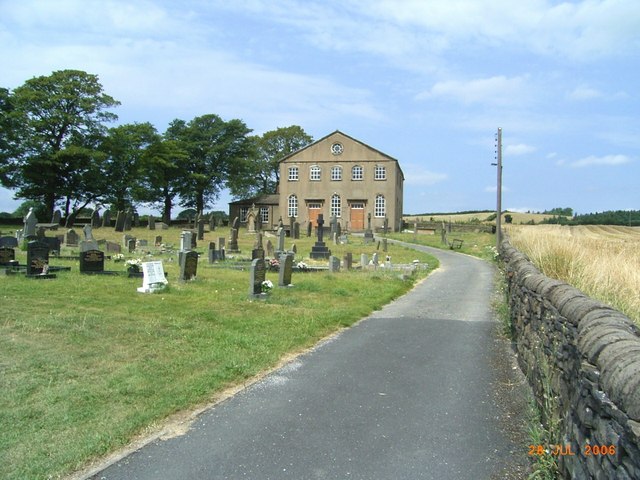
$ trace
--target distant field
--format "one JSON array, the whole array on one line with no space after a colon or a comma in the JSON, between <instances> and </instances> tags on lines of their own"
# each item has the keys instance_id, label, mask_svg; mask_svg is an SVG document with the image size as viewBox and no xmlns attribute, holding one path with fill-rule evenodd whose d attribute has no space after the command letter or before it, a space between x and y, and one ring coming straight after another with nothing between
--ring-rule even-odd
<instances>
[{"instance_id":1,"label":"distant field","mask_svg":"<svg viewBox=\"0 0 640 480\"><path fill-rule=\"evenodd\" d=\"M506 228L511 240L512 245L527 255L540 270L550 277L562 280L576 287L592 297L604 302L623 312L640 326L640 244L640 227L604 226L570 226L546 225L526 226L513 225Z\"/></svg>"},{"instance_id":2,"label":"distant field","mask_svg":"<svg viewBox=\"0 0 640 480\"><path fill-rule=\"evenodd\" d=\"M460 213L429 215L404 215L404 220L408 222L413 222L417 219L420 221L431 221L432 218L435 222L448 221L456 223L465 223L474 221L495 223L495 219L490 221L486 220L496 212L492 211L483 211L485 212L467 213ZM536 223L540 223L544 219L553 217L547 214L511 212L504 212L512 216L512 222L515 224L526 224L532 220ZM504 221L504 213L503 215L503 223Z\"/></svg>"}]
</instances>

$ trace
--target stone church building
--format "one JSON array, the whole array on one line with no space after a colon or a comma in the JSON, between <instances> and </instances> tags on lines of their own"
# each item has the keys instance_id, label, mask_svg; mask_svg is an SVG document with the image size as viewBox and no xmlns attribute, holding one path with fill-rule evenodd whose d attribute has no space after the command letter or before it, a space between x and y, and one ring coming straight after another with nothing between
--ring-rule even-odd
<instances>
[{"instance_id":1,"label":"stone church building","mask_svg":"<svg viewBox=\"0 0 640 480\"><path fill-rule=\"evenodd\" d=\"M326 224L335 215L343 228L350 231L362 231L367 228L368 217L371 216L371 229L382 229L386 216L390 230L399 231L402 224L404 175L397 160L370 146L339 131L335 131L280 160L278 193L230 203L229 215L231 219L239 217L241 224L246 224L248 216L257 215L264 229L276 228L281 217L286 226L294 216L304 230L310 221L315 226L318 215L323 214Z\"/></svg>"}]
</instances>

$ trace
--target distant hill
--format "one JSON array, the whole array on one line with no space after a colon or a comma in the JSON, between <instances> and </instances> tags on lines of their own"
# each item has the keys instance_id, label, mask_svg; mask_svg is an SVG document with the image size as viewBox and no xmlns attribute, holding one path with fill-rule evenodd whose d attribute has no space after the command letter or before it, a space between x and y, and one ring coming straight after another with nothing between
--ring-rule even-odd
<instances>
[{"instance_id":1,"label":"distant hill","mask_svg":"<svg viewBox=\"0 0 640 480\"><path fill-rule=\"evenodd\" d=\"M476 211L471 211L448 213L437 213L413 214L403 216L404 221L409 222L419 221L426 222L432 221L436 222L449 221L456 223L488 223L495 224L495 211L485 210L480 210ZM552 214L510 212L503 212L503 223L504 221L504 215L511 215L513 224L540 223L546 219L553 218Z\"/></svg>"}]
</instances>

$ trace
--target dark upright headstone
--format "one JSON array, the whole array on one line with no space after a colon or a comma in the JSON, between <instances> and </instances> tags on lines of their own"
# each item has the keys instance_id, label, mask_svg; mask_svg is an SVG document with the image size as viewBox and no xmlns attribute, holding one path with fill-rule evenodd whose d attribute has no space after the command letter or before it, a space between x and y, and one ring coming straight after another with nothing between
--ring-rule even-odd
<instances>
[{"instance_id":1,"label":"dark upright headstone","mask_svg":"<svg viewBox=\"0 0 640 480\"><path fill-rule=\"evenodd\" d=\"M295 239L299 239L300 237L300 223L298 222L294 222L293 231L293 238Z\"/></svg>"},{"instance_id":2,"label":"dark upright headstone","mask_svg":"<svg viewBox=\"0 0 640 480\"><path fill-rule=\"evenodd\" d=\"M211 232L215 231L216 223L213 213L209 215L209 228Z\"/></svg>"},{"instance_id":3,"label":"dark upright headstone","mask_svg":"<svg viewBox=\"0 0 640 480\"><path fill-rule=\"evenodd\" d=\"M118 211L116 218L115 227L115 231L118 232L123 232L125 229L125 217L126 215L124 211Z\"/></svg>"},{"instance_id":4,"label":"dark upright headstone","mask_svg":"<svg viewBox=\"0 0 640 480\"><path fill-rule=\"evenodd\" d=\"M343 261L344 267L347 271L352 269L353 260L353 256L351 252L346 252L343 258Z\"/></svg>"},{"instance_id":5,"label":"dark upright headstone","mask_svg":"<svg viewBox=\"0 0 640 480\"><path fill-rule=\"evenodd\" d=\"M27 275L38 275L43 274L43 271L48 270L49 258L49 249L47 244L37 241L32 241L27 243L27 267L26 271Z\"/></svg>"},{"instance_id":6,"label":"dark upright headstone","mask_svg":"<svg viewBox=\"0 0 640 480\"><path fill-rule=\"evenodd\" d=\"M49 248L50 253L52 253L55 255L60 255L61 242L59 237L43 237L43 238L39 240L47 244Z\"/></svg>"},{"instance_id":7,"label":"dark upright headstone","mask_svg":"<svg viewBox=\"0 0 640 480\"><path fill-rule=\"evenodd\" d=\"M65 245L70 246L77 246L79 241L79 238L77 234L74 229L70 229L65 233L64 240Z\"/></svg>"},{"instance_id":8,"label":"dark upright headstone","mask_svg":"<svg viewBox=\"0 0 640 480\"><path fill-rule=\"evenodd\" d=\"M155 230L156 226L155 225L155 219L153 216L149 216L148 219L148 229L151 230Z\"/></svg>"},{"instance_id":9,"label":"dark upright headstone","mask_svg":"<svg viewBox=\"0 0 640 480\"><path fill-rule=\"evenodd\" d=\"M0 238L0 247L7 247L16 248L18 245L18 240L16 237L4 236Z\"/></svg>"},{"instance_id":10,"label":"dark upright headstone","mask_svg":"<svg viewBox=\"0 0 640 480\"><path fill-rule=\"evenodd\" d=\"M249 297L252 298L257 296L262 293L262 284L265 280L266 276L266 265L263 259L258 258L253 260L250 267L249 292Z\"/></svg>"},{"instance_id":11,"label":"dark upright headstone","mask_svg":"<svg viewBox=\"0 0 640 480\"><path fill-rule=\"evenodd\" d=\"M183 252L183 253L180 257L180 279L183 281L187 281L192 279L196 277L197 272L198 258L198 253L194 251Z\"/></svg>"},{"instance_id":12,"label":"dark upright headstone","mask_svg":"<svg viewBox=\"0 0 640 480\"><path fill-rule=\"evenodd\" d=\"M99 250L88 250L80 253L80 273L100 273L104 272L104 253Z\"/></svg>"},{"instance_id":13,"label":"dark upright headstone","mask_svg":"<svg viewBox=\"0 0 640 480\"><path fill-rule=\"evenodd\" d=\"M100 221L100 217L98 209L94 209L92 213L91 220L91 226L94 228L99 228L101 225Z\"/></svg>"},{"instance_id":14,"label":"dark upright headstone","mask_svg":"<svg viewBox=\"0 0 640 480\"><path fill-rule=\"evenodd\" d=\"M125 212L123 227L124 231L129 231L132 229L133 213L129 211Z\"/></svg>"},{"instance_id":15,"label":"dark upright headstone","mask_svg":"<svg viewBox=\"0 0 640 480\"><path fill-rule=\"evenodd\" d=\"M11 264L11 262L15 261L15 250L14 248L6 247L0 247L0 266L7 266Z\"/></svg>"},{"instance_id":16,"label":"dark upright headstone","mask_svg":"<svg viewBox=\"0 0 640 480\"><path fill-rule=\"evenodd\" d=\"M133 217L132 222L133 220L133 226L138 227L140 227L140 218L138 213L136 212L134 212L132 216Z\"/></svg>"},{"instance_id":17,"label":"dark upright headstone","mask_svg":"<svg viewBox=\"0 0 640 480\"><path fill-rule=\"evenodd\" d=\"M60 224L62 216L60 210L55 210L52 217L51 222L53 224Z\"/></svg>"},{"instance_id":18,"label":"dark upright headstone","mask_svg":"<svg viewBox=\"0 0 640 480\"><path fill-rule=\"evenodd\" d=\"M287 286L291 285L292 272L293 266L293 261L294 255L289 253L280 255L279 262L279 275L278 286Z\"/></svg>"},{"instance_id":19,"label":"dark upright headstone","mask_svg":"<svg viewBox=\"0 0 640 480\"><path fill-rule=\"evenodd\" d=\"M371 213L368 213L367 220L367 228L365 232L364 237L365 244L368 244L373 242L374 241L374 237L373 233L371 229Z\"/></svg>"},{"instance_id":20,"label":"dark upright headstone","mask_svg":"<svg viewBox=\"0 0 640 480\"><path fill-rule=\"evenodd\" d=\"M307 237L311 237L312 231L313 226L312 225L311 221L309 221L307 225Z\"/></svg>"},{"instance_id":21,"label":"dark upright headstone","mask_svg":"<svg viewBox=\"0 0 640 480\"><path fill-rule=\"evenodd\" d=\"M106 210L103 215L102 222L102 226L105 227L110 227L111 225L111 214L110 210Z\"/></svg>"},{"instance_id":22,"label":"dark upright headstone","mask_svg":"<svg viewBox=\"0 0 640 480\"><path fill-rule=\"evenodd\" d=\"M200 240L204 240L205 225L205 221L204 218L200 218L198 222L197 229L198 227L197 234L197 239Z\"/></svg>"}]
</instances>

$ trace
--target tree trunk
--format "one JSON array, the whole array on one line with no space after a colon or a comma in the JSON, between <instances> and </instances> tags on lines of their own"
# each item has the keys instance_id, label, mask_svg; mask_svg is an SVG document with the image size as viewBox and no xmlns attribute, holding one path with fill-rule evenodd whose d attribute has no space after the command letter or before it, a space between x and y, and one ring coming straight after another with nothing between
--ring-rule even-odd
<instances>
[{"instance_id":1,"label":"tree trunk","mask_svg":"<svg viewBox=\"0 0 640 480\"><path fill-rule=\"evenodd\" d=\"M169 193L168 189L165 188L163 192L164 198L164 206L162 216L164 224L170 225L171 219L172 202L172 198Z\"/></svg>"}]
</instances>

